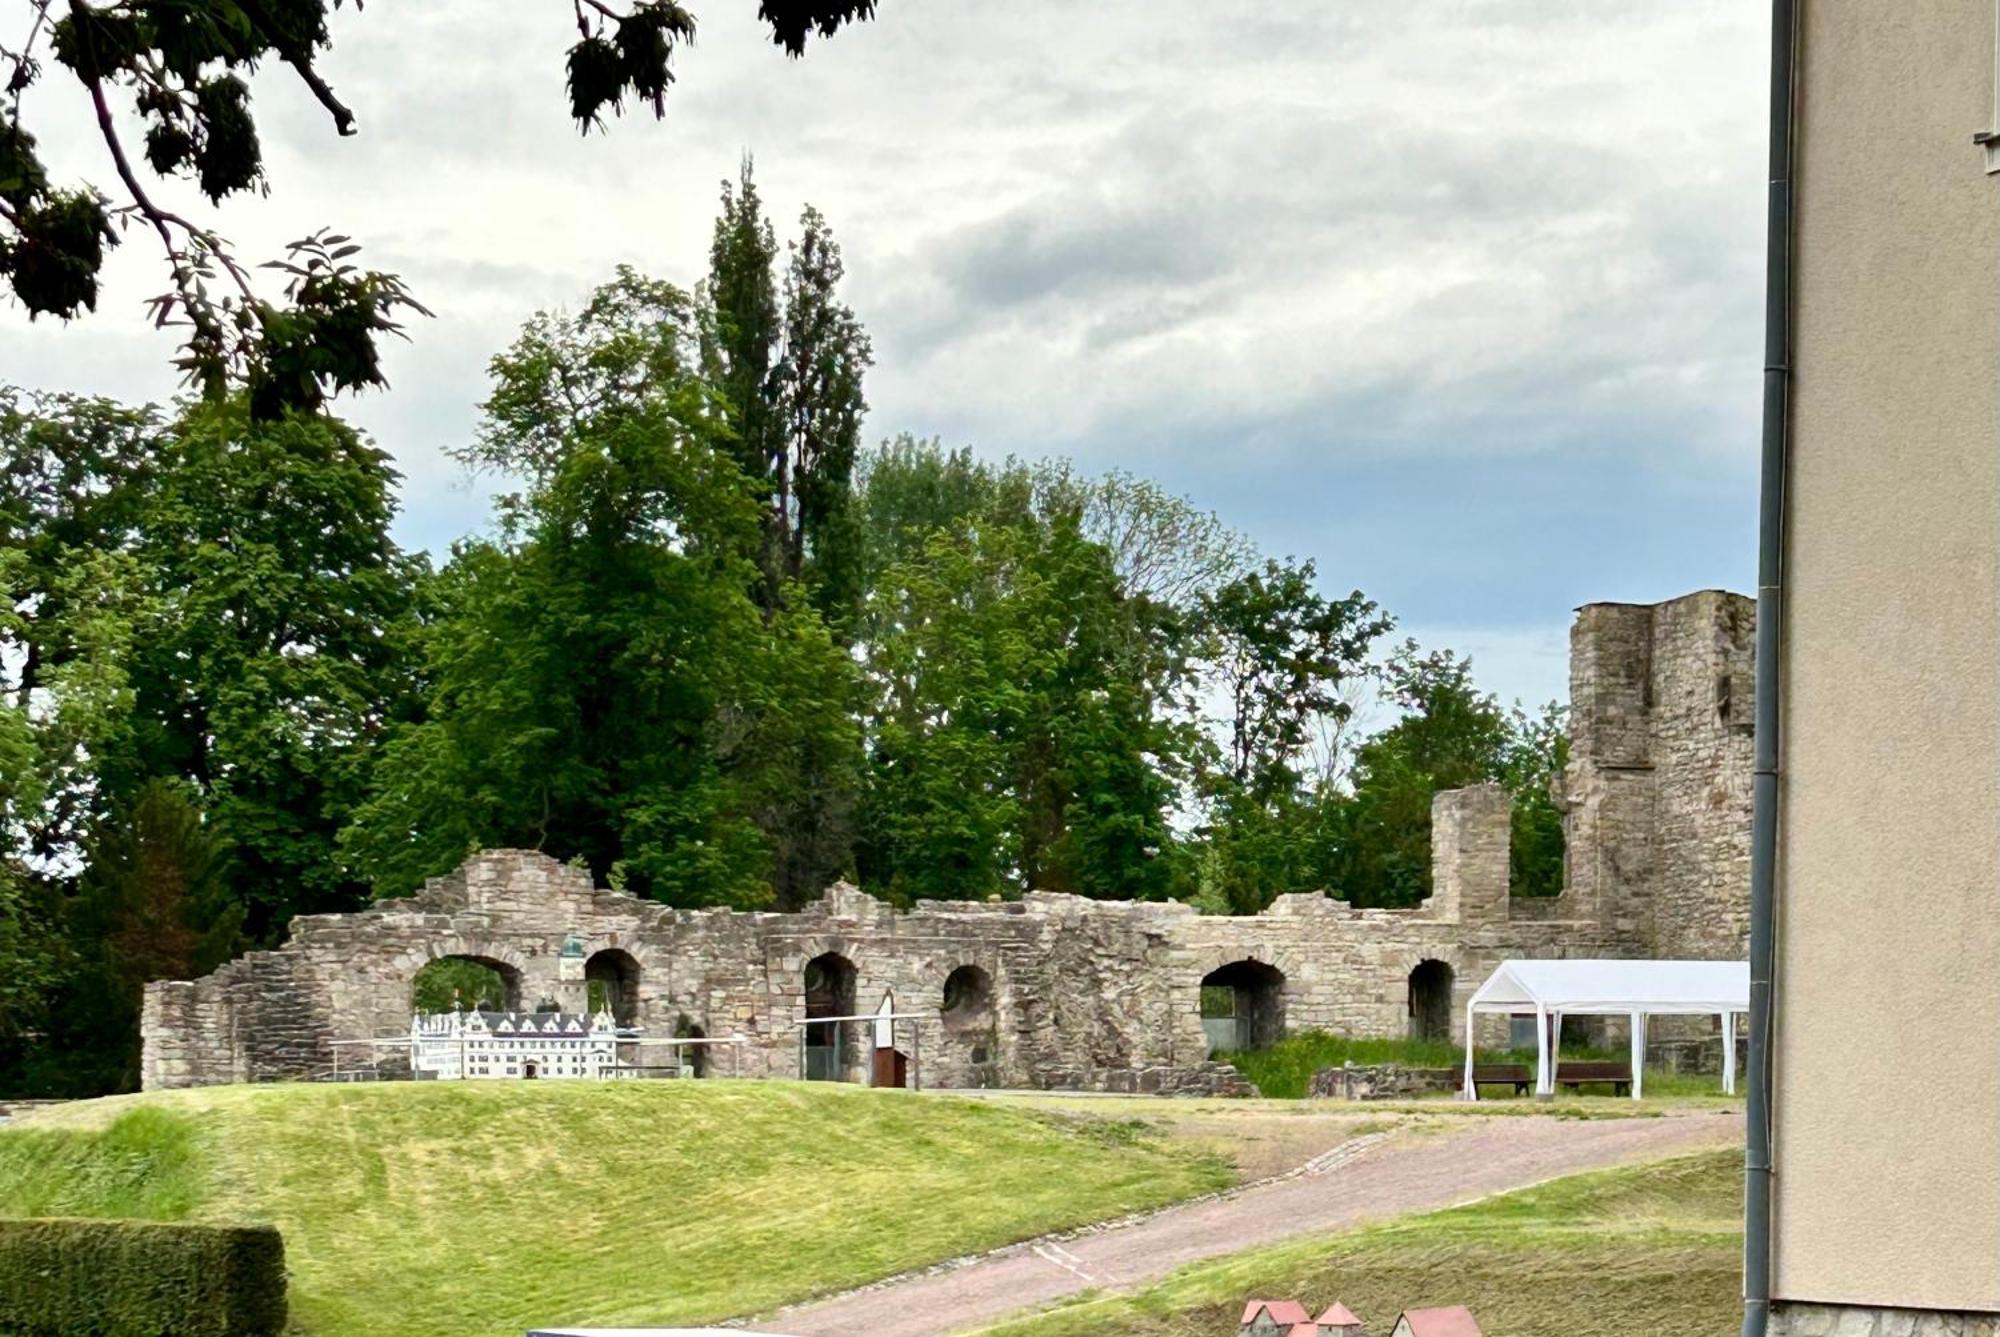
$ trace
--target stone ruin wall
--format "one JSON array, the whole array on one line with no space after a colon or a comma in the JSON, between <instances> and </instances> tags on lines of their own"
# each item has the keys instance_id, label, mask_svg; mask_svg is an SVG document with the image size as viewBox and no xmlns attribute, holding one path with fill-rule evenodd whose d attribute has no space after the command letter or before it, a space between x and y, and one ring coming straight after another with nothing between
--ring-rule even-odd
<instances>
[{"instance_id":1,"label":"stone ruin wall","mask_svg":"<svg viewBox=\"0 0 2000 1337\"><path fill-rule=\"evenodd\" d=\"M1754 674L1754 601L1725 591L1703 591L1657 605L1593 604L1579 610L1571 636L1571 760L1556 794L1564 813L1568 865L1564 898L1576 900L1574 912L1645 940L1651 956L1686 959L1742 959L1747 953Z\"/></svg>"},{"instance_id":2,"label":"stone ruin wall","mask_svg":"<svg viewBox=\"0 0 2000 1337\"><path fill-rule=\"evenodd\" d=\"M142 1013L143 1081L148 1088L307 1078L332 1069L337 1041L406 1033L413 975L430 960L454 955L488 962L512 978L519 1006L584 1007L588 983L564 976L558 953L571 933L635 971L634 1020L652 1037L686 1028L746 1042L712 1054L715 1075L799 1077L807 963L830 952L853 964L855 1011L872 1012L885 991L926 1020L897 1032L924 1085L1186 1092L1241 1090L1234 1070L1210 1062L1199 1009L1203 977L1239 961L1280 974L1267 999L1282 1032L1319 1028L1360 1036L1405 1036L1412 1026L1411 971L1428 960L1451 967L1452 1035L1462 1040L1464 1002L1497 963L1514 956L1740 956L1747 903L1748 739L1734 722L1748 714L1749 600L1708 592L1657 606L1593 605L1580 610L1572 640L1573 754L1561 787L1572 866L1564 895L1533 902L1508 896L1509 797L1495 785L1443 793L1433 803L1433 895L1413 910L1363 910L1321 894L1286 895L1257 917L1203 916L1178 903L1107 902L1038 891L1012 903L921 902L905 913L843 884L795 914L675 909L592 886L587 874L528 851L486 851L409 898L381 902L359 914L298 917L284 947L248 955L199 980L149 984ZM985 1006L941 1019L945 978L961 966L978 966L990 984ZM1482 1044L1503 1038L1505 1019L1482 1022ZM847 1076L860 1078L861 1043L851 1043Z\"/></svg>"}]
</instances>

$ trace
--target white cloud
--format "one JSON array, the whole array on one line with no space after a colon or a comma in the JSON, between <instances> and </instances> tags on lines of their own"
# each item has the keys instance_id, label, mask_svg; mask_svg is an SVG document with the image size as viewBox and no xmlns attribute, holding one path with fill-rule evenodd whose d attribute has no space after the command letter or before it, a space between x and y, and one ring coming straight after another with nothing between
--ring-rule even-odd
<instances>
[{"instance_id":1,"label":"white cloud","mask_svg":"<svg viewBox=\"0 0 2000 1337\"><path fill-rule=\"evenodd\" d=\"M848 253L851 299L875 336L879 365L870 385L873 431L939 432L995 452L1064 452L1194 489L1275 548L1320 554L1329 585L1394 592L1404 616L1480 636L1541 635L1551 614L1612 585L1713 583L1737 568L1657 542L1635 558L1618 530L1643 529L1660 494L1679 498L1658 525L1736 504L1748 483L1756 416L1765 37L1756 9L1734 0L1354 0L1221 6L1174 0L887 1L878 17L789 62L760 32L748 0L701 0L701 41L681 57L665 125L640 114L580 140L566 115L560 58L573 30L561 4L385 3L335 15L336 46L323 67L364 131L343 141L281 68L257 77L272 195L227 205L224 230L257 258L323 223L353 234L439 313L387 359L395 390L343 406L397 456L409 480L407 536L433 545L474 522L483 508L441 453L471 435L487 359L535 308L577 299L621 261L687 284L702 271L717 185L747 147L781 225L808 199L826 211ZM1459 555L1398 549L1396 533L1437 527L1370 522L1379 539L1360 552L1334 533L1354 468L1373 470L1372 496L1421 516L1435 470L1456 459L1521 460L1518 497L1499 484L1492 505L1522 505L1581 470L1602 495L1567 506L1632 512L1586 542L1529 526ZM149 238L134 234L112 263L98 316L57 331L0 310L0 377L146 399L170 393L169 340L144 329L139 304L165 281ZM28 104L63 174L105 176L80 97L55 69ZM1491 602L1491 631L1467 623L1449 581L1521 570L1517 597ZM1379 471L1408 465L1407 496L1389 498ZM166 188L177 205L206 212L185 187ZM1568 543L1558 562L1535 543Z\"/></svg>"}]
</instances>

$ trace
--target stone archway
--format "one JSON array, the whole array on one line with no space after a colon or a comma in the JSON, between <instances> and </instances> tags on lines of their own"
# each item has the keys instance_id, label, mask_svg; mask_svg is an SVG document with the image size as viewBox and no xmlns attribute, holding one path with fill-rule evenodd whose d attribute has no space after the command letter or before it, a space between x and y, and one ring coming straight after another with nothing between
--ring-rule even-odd
<instances>
[{"instance_id":1,"label":"stone archway","mask_svg":"<svg viewBox=\"0 0 2000 1337\"><path fill-rule=\"evenodd\" d=\"M997 1080L994 1069L998 1061L998 1032L994 985L987 969L970 963L957 966L947 974L941 992L939 1017L942 1034L941 1068L946 1080L972 1086L986 1086Z\"/></svg>"},{"instance_id":2,"label":"stone archway","mask_svg":"<svg viewBox=\"0 0 2000 1337\"><path fill-rule=\"evenodd\" d=\"M1264 1049L1274 1044L1285 1035L1284 1008L1285 974L1275 966L1249 957L1224 964L1201 978L1201 1022L1211 1052Z\"/></svg>"},{"instance_id":3,"label":"stone archway","mask_svg":"<svg viewBox=\"0 0 2000 1337\"><path fill-rule=\"evenodd\" d=\"M985 969L977 965L967 964L955 967L945 979L941 1001L941 1019L946 1029L960 1031L990 1028L993 1022L992 979Z\"/></svg>"},{"instance_id":4,"label":"stone archway","mask_svg":"<svg viewBox=\"0 0 2000 1337\"><path fill-rule=\"evenodd\" d=\"M470 952L448 952L434 955L411 975L409 1003L412 1012L446 1013L455 1006L468 1010L480 1009L520 1011L523 982L521 969L497 957Z\"/></svg>"},{"instance_id":5,"label":"stone archway","mask_svg":"<svg viewBox=\"0 0 2000 1337\"><path fill-rule=\"evenodd\" d=\"M640 990L642 972L638 961L631 953L618 948L604 948L590 955L585 963L586 1007L589 1012L608 1011L616 1024L623 1026L635 1024L638 1018Z\"/></svg>"},{"instance_id":6,"label":"stone archway","mask_svg":"<svg viewBox=\"0 0 2000 1337\"><path fill-rule=\"evenodd\" d=\"M1416 1041L1433 1042L1448 1042L1451 1036L1453 1013L1453 993L1455 974L1449 963L1435 959L1424 959L1411 970L1407 982L1409 1038Z\"/></svg>"},{"instance_id":7,"label":"stone archway","mask_svg":"<svg viewBox=\"0 0 2000 1337\"><path fill-rule=\"evenodd\" d=\"M805 963L803 978L806 1024L804 1042L805 1070L801 1075L808 1080L843 1080L855 1061L855 1023L814 1019L850 1017L856 1014L857 969L851 960L837 951L827 951Z\"/></svg>"},{"instance_id":8,"label":"stone archway","mask_svg":"<svg viewBox=\"0 0 2000 1337\"><path fill-rule=\"evenodd\" d=\"M709 1076L712 1070L709 1046L701 1044L678 1047L676 1058L683 1075L697 1079ZM683 1013L677 1020L674 1030L674 1038L683 1039L702 1040L707 1038L705 1029Z\"/></svg>"}]
</instances>

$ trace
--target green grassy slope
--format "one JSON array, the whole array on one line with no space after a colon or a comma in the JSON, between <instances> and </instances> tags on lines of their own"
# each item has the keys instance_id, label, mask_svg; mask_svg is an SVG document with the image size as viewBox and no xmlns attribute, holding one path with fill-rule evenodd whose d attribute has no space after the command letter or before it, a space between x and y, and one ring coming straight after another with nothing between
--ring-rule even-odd
<instances>
[{"instance_id":1,"label":"green grassy slope","mask_svg":"<svg viewBox=\"0 0 2000 1337\"><path fill-rule=\"evenodd\" d=\"M1130 1296L1090 1297L1038 1316L987 1330L998 1337L1074 1337L1145 1333L1152 1337L1207 1337L1232 1330L1247 1297L1298 1298L1315 1311L1337 1299L1347 1303L1376 1333L1386 1333L1403 1308L1462 1303L1470 1305L1488 1337L1621 1337L1657 1333L1689 1337L1729 1337L1740 1322L1742 1156L1730 1150L1571 1177L1528 1190L1345 1235L1300 1241L1185 1268L1157 1286Z\"/></svg>"},{"instance_id":2,"label":"green grassy slope","mask_svg":"<svg viewBox=\"0 0 2000 1337\"><path fill-rule=\"evenodd\" d=\"M1226 1183L1226 1167L1150 1140L1130 1125L1075 1119L987 1103L796 1083L543 1083L223 1087L90 1102L0 1132L0 1214L128 1215L206 1221L274 1221L285 1233L298 1324L304 1333L392 1332L420 1337L516 1336L531 1324L644 1325L700 1322L760 1309L1047 1231L1161 1204Z\"/></svg>"}]
</instances>

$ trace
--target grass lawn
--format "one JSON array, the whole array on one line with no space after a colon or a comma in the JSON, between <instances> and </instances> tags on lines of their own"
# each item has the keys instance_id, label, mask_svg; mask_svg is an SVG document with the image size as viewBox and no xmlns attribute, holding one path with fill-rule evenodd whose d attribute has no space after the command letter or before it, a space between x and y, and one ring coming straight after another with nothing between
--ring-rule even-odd
<instances>
[{"instance_id":1,"label":"grass lawn","mask_svg":"<svg viewBox=\"0 0 2000 1337\"><path fill-rule=\"evenodd\" d=\"M1321 1069L1349 1062L1362 1066L1393 1063L1412 1067L1460 1069L1464 1060L1464 1050L1450 1043L1397 1039L1354 1039L1321 1031L1307 1031L1291 1035L1262 1050L1216 1053L1215 1060L1231 1063L1268 1098L1295 1099L1306 1097L1313 1074ZM1684 1075L1648 1068L1643 1085L1648 1095L1671 1096L1721 1095L1720 1077ZM1481 1049L1480 1062L1536 1064L1535 1051L1490 1051ZM1590 1051L1566 1048L1563 1058L1627 1059L1627 1051ZM1488 1088L1483 1100L1501 1095L1499 1088Z\"/></svg>"},{"instance_id":2,"label":"grass lawn","mask_svg":"<svg viewBox=\"0 0 2000 1337\"><path fill-rule=\"evenodd\" d=\"M1226 1163L1165 1142L1131 1121L1083 1118L1027 1108L839 1086L771 1082L491 1083L225 1087L107 1099L58 1108L0 1132L0 1215L106 1215L188 1220L275 1222L285 1233L297 1331L310 1334L391 1332L408 1337L516 1337L533 1324L649 1325L698 1323L770 1307L1021 1238L1153 1206L1223 1186L1234 1177Z\"/></svg>"},{"instance_id":3,"label":"grass lawn","mask_svg":"<svg viewBox=\"0 0 2000 1337\"><path fill-rule=\"evenodd\" d=\"M1297 1298L1315 1311L1337 1299L1352 1307L1373 1333L1386 1333L1404 1307L1468 1303L1488 1337L1625 1337L1666 1332L1681 1337L1729 1337L1740 1323L1742 1155L1731 1149L1572 1177L1469 1205L1338 1236L1289 1243L1183 1269L1157 1286L1129 1296L1089 1296L1041 1315L986 1330L1007 1337L1075 1337L1146 1333L1151 1337L1208 1337L1233 1330L1246 1298Z\"/></svg>"}]
</instances>

